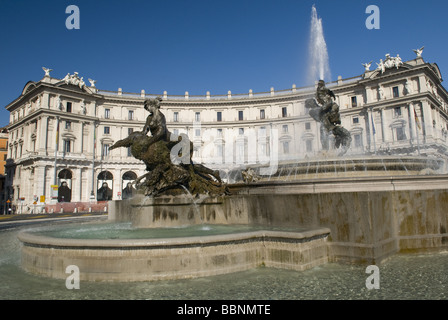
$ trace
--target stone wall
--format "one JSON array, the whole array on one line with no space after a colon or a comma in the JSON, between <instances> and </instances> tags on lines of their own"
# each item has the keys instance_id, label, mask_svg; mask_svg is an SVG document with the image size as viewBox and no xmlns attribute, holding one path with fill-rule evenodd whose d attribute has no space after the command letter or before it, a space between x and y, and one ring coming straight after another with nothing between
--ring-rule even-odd
<instances>
[{"instance_id":1,"label":"stone wall","mask_svg":"<svg viewBox=\"0 0 448 320\"><path fill-rule=\"evenodd\" d=\"M130 205L123 202L110 205L110 219L117 221L133 221L135 227L155 227L198 223L221 224L243 224L270 227L303 228L327 228L331 230L329 238L329 260L362 263L376 263L399 251L412 251L435 250L448 247L448 201L447 176L437 177L402 177L398 179L387 178L338 180L319 182L272 183L234 186L233 195L220 198L209 198L194 204L188 199L181 204L173 199L164 198L154 199L142 205L141 199L132 200L136 202L126 209L121 207Z\"/></svg>"},{"instance_id":2,"label":"stone wall","mask_svg":"<svg viewBox=\"0 0 448 320\"><path fill-rule=\"evenodd\" d=\"M300 232L258 231L232 234L196 237L161 239L60 239L24 232L18 235L23 244L22 253L22 267L28 272L49 277L63 279L67 278L66 267L74 264L80 269L80 280L95 281L138 281L180 279L215 275L247 270L261 266L281 268L302 271L328 262L327 241L329 230L325 228Z\"/></svg>"}]
</instances>

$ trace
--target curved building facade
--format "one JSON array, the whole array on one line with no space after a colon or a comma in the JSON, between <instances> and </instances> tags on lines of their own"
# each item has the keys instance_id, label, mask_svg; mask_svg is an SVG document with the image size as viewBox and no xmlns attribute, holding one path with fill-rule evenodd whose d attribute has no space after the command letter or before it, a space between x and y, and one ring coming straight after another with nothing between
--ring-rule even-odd
<instances>
[{"instance_id":1,"label":"curved building facade","mask_svg":"<svg viewBox=\"0 0 448 320\"><path fill-rule=\"evenodd\" d=\"M36 212L50 202L89 202L121 199L128 194L125 189L128 184L144 173L144 165L132 157L129 149L121 148L110 151L109 147L115 142L143 128L147 114L143 107L144 99L157 97L143 92L137 94L99 90L92 80L88 86L76 72L61 79L52 78L47 72L41 81L27 83L19 97L5 107L10 114L5 196L19 212ZM304 100L314 96L315 87L299 88L293 86L289 89L277 91L273 88L268 92L239 94L191 96L186 92L184 96L171 96L165 92L157 96L162 97L161 110L164 114L170 131L176 134L187 134L194 145L193 160L222 171L224 175L230 170L255 165L274 168L279 164L320 157L322 153L319 126L307 113ZM342 124L352 135L352 144L345 157L369 154L425 155L431 157L446 158L448 146L448 93L442 85L442 75L437 65L419 58L365 72L358 77L343 79L326 84L335 93L340 109Z\"/></svg>"}]
</instances>

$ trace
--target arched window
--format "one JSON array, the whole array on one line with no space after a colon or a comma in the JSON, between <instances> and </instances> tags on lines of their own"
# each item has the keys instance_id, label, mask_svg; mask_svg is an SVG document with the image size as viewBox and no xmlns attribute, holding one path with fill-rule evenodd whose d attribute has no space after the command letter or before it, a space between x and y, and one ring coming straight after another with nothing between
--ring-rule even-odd
<instances>
[{"instance_id":1,"label":"arched window","mask_svg":"<svg viewBox=\"0 0 448 320\"><path fill-rule=\"evenodd\" d=\"M113 190L113 176L111 172L107 171L103 171L99 173L97 178L98 182L97 199L99 201L105 201L112 200Z\"/></svg>"},{"instance_id":2,"label":"arched window","mask_svg":"<svg viewBox=\"0 0 448 320\"><path fill-rule=\"evenodd\" d=\"M67 169L64 169L59 172L58 177L60 179L72 179L72 173L71 171Z\"/></svg>"},{"instance_id":3,"label":"arched window","mask_svg":"<svg viewBox=\"0 0 448 320\"><path fill-rule=\"evenodd\" d=\"M128 171L123 174L122 179L122 187L123 185L122 194L122 199L129 199L133 197L135 195L136 191L133 185L132 184L137 178L137 174L131 171Z\"/></svg>"},{"instance_id":4,"label":"arched window","mask_svg":"<svg viewBox=\"0 0 448 320\"><path fill-rule=\"evenodd\" d=\"M128 171L124 173L122 177L123 180L136 180L137 178L137 174L131 171Z\"/></svg>"},{"instance_id":5,"label":"arched window","mask_svg":"<svg viewBox=\"0 0 448 320\"><path fill-rule=\"evenodd\" d=\"M71 202L72 192L72 173L71 171L67 169L62 169L58 174L58 202Z\"/></svg>"},{"instance_id":6,"label":"arched window","mask_svg":"<svg viewBox=\"0 0 448 320\"><path fill-rule=\"evenodd\" d=\"M98 176L98 180L113 180L113 176L111 172L107 171L104 171L100 172Z\"/></svg>"}]
</instances>

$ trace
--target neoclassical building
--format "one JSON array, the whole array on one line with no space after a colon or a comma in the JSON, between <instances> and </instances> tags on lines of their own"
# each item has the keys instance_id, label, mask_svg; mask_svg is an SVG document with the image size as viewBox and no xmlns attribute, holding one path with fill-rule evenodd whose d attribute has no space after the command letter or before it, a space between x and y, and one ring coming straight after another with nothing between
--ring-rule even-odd
<instances>
[{"instance_id":1,"label":"neoclassical building","mask_svg":"<svg viewBox=\"0 0 448 320\"><path fill-rule=\"evenodd\" d=\"M216 95L192 96L187 93L181 96L162 94L131 93L101 90L96 87L95 81L89 79L89 84L76 72L61 79L51 78L49 69L44 68L45 74L41 80L28 82L19 97L5 107L10 113L8 151L6 169L6 195L19 211L27 212L50 202L84 202L122 198L125 186L144 173L144 165L132 157L129 150L124 148L108 150L113 143L128 136L131 132L142 129L147 115L143 107L144 99L162 97L161 110L165 115L169 130L176 134L187 134L194 144L194 160L213 168L220 169L224 176L230 170L258 164L268 166L274 162L280 164L318 157L321 153L319 126L307 113L304 100L314 96L315 87L297 88L293 85L290 89L256 93ZM424 62L420 51L415 59L403 63L399 56L382 58L374 71L367 64L362 75L347 79L341 79L326 85L335 93L340 109L342 124L352 135L352 144L345 157L369 154L427 155L432 157L447 158L448 106L448 92L442 85L442 76L437 64ZM64 181L69 191L59 192ZM100 188L107 182L107 192Z\"/></svg>"}]
</instances>

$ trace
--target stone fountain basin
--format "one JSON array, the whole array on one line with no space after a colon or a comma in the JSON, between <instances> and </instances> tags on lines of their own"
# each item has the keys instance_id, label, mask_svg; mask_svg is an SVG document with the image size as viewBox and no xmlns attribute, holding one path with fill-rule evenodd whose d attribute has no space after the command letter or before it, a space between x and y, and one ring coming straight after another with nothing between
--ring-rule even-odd
<instances>
[{"instance_id":1,"label":"stone fountain basin","mask_svg":"<svg viewBox=\"0 0 448 320\"><path fill-rule=\"evenodd\" d=\"M330 232L329 228L318 228L298 232L263 230L226 234L171 238L141 239L79 239L57 238L25 231L20 233L18 237L23 244L22 251L22 268L26 271L34 274L56 278L65 279L71 274L66 271L68 266L74 265L79 268L80 280L95 281L144 281L194 278L242 271L262 266L295 270L305 270L328 262L327 238Z\"/></svg>"}]
</instances>

